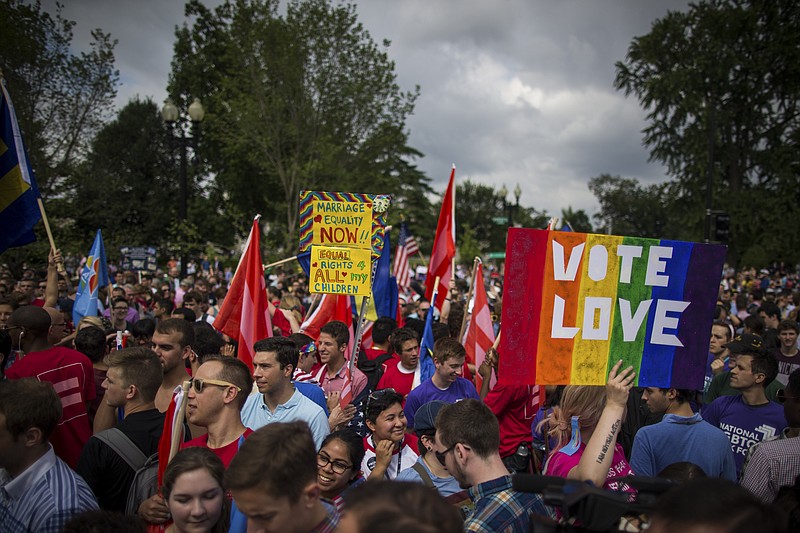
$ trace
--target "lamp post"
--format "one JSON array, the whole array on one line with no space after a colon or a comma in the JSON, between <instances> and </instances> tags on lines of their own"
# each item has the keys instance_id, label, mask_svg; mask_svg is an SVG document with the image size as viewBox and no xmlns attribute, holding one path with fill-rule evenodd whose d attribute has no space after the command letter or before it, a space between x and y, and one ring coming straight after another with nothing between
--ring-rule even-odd
<instances>
[{"instance_id":1,"label":"lamp post","mask_svg":"<svg viewBox=\"0 0 800 533\"><path fill-rule=\"evenodd\" d=\"M205 111L198 97L187 109L188 118L191 124L192 135L187 136L185 126L186 115L182 116L176 105L168 97L161 111L163 120L168 124L173 131L177 129L178 134L173 133L170 137L172 141L178 140L180 147L180 179L179 218L184 224L187 219L188 189L187 146L191 146L194 155L197 151L197 140L199 124L204 119ZM184 249L182 249L180 258L181 264L180 277L184 278L186 274L187 263Z\"/></svg>"},{"instance_id":2,"label":"lamp post","mask_svg":"<svg viewBox=\"0 0 800 533\"><path fill-rule=\"evenodd\" d=\"M521 195L521 189L519 184L517 184L513 192L515 197L515 203L512 214L516 213L519 208L519 202ZM513 221L511 216L509 216L509 225L513 227Z\"/></svg>"}]
</instances>

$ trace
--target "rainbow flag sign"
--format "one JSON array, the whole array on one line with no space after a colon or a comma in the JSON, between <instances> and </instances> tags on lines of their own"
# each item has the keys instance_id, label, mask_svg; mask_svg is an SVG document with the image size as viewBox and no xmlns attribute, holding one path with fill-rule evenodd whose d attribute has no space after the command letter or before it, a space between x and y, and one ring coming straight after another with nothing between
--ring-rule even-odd
<instances>
[{"instance_id":1,"label":"rainbow flag sign","mask_svg":"<svg viewBox=\"0 0 800 533\"><path fill-rule=\"evenodd\" d=\"M712 321L726 250L725 246L675 241L514 228L509 230L506 257L499 380L501 384L559 384L604 385L611 367L620 359L635 368L638 386L648 386L702 389Z\"/></svg>"}]
</instances>

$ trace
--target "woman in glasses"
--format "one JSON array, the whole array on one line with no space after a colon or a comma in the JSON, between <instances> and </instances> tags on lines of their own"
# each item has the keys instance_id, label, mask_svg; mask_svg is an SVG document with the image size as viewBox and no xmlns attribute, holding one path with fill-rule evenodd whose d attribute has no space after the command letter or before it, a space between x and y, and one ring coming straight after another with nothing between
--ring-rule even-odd
<instances>
[{"instance_id":1,"label":"woman in glasses","mask_svg":"<svg viewBox=\"0 0 800 533\"><path fill-rule=\"evenodd\" d=\"M205 448L194 447L181 450L170 462L165 471L162 492L174 523L166 531L180 533L221 533L228 530L229 511L223 487L224 466L221 460L212 452Z\"/></svg>"},{"instance_id":2,"label":"woman in glasses","mask_svg":"<svg viewBox=\"0 0 800 533\"><path fill-rule=\"evenodd\" d=\"M621 447L616 442L624 417L629 393L633 385L635 374L632 366L620 371L621 359L610 371L607 386L566 386L559 406L555 406L548 422L551 435L558 439L558 449L549 457L544 470L544 474L584 481L592 481L596 486L614 490L621 488L614 478L633 474Z\"/></svg>"},{"instance_id":3,"label":"woman in glasses","mask_svg":"<svg viewBox=\"0 0 800 533\"><path fill-rule=\"evenodd\" d=\"M401 471L412 467L418 459L417 439L414 435L406 434L406 418L403 409L403 396L392 389L383 389L370 394L367 400L365 410L365 422L372 435L364 438L365 455L362 464L362 470L369 479L395 479Z\"/></svg>"},{"instance_id":4,"label":"woman in glasses","mask_svg":"<svg viewBox=\"0 0 800 533\"><path fill-rule=\"evenodd\" d=\"M318 477L317 478L322 497L341 511L344 505L343 495L352 488L364 482L360 467L365 453L363 440L355 431L348 429L343 429L329 434L325 439L317 456Z\"/></svg>"}]
</instances>

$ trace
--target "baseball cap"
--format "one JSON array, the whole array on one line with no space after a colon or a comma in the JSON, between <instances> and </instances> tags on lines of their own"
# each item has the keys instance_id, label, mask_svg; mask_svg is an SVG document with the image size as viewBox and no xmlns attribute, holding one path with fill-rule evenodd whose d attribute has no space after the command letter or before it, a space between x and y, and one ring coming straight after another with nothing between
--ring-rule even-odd
<instances>
[{"instance_id":1,"label":"baseball cap","mask_svg":"<svg viewBox=\"0 0 800 533\"><path fill-rule=\"evenodd\" d=\"M447 405L446 402L439 400L434 400L420 406L416 412L414 418L414 432L425 432L432 431L436 429L435 423L437 415L443 406Z\"/></svg>"},{"instance_id":2,"label":"baseball cap","mask_svg":"<svg viewBox=\"0 0 800 533\"><path fill-rule=\"evenodd\" d=\"M749 334L736 335L733 340L724 346L726 348L732 353L737 354L746 351L762 351L764 348L764 344L763 340L759 335Z\"/></svg>"}]
</instances>

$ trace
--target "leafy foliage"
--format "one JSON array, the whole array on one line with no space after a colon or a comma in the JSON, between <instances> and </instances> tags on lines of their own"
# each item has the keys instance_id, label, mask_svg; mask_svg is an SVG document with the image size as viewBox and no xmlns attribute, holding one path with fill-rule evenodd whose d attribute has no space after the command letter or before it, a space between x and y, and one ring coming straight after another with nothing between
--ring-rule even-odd
<instances>
[{"instance_id":1,"label":"leafy foliage","mask_svg":"<svg viewBox=\"0 0 800 533\"><path fill-rule=\"evenodd\" d=\"M654 23L649 34L633 39L625 60L616 63L616 88L636 97L648 113L649 124L642 133L652 159L665 163L673 179L664 190L672 198L671 218L683 221L682 227L695 239L701 239L709 163L711 171L714 208L728 210L732 216L732 257L740 257L752 247L761 247L771 259L796 261L799 257L793 222L800 213L798 201L798 162L800 79L800 4L791 0L706 0L691 5L686 13L672 12Z\"/></svg>"},{"instance_id":2,"label":"leafy foliage","mask_svg":"<svg viewBox=\"0 0 800 533\"><path fill-rule=\"evenodd\" d=\"M224 3L212 11L196 0L189 1L185 13L195 21L178 29L169 92L176 101L186 105L194 97L200 97L207 109L201 153L221 190L238 210L247 214L239 229L245 232L250 215L260 211L268 229L266 238L288 251L296 248L298 194L303 189L395 194L395 207L429 216L431 207L424 194L430 191L427 178L411 162L422 154L408 146L404 120L412 111L418 91L402 92L397 84L394 66L387 54L388 41L380 48L357 20L355 5L322 0L290 1L283 16L279 14L277 0L245 0Z\"/></svg>"}]
</instances>

